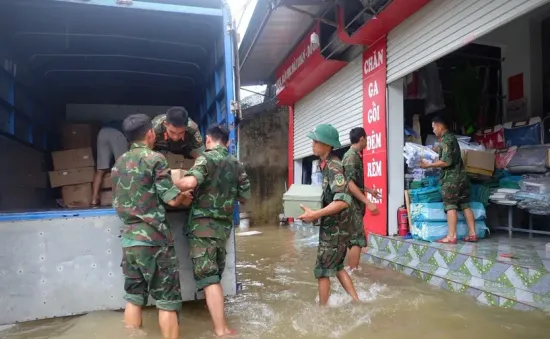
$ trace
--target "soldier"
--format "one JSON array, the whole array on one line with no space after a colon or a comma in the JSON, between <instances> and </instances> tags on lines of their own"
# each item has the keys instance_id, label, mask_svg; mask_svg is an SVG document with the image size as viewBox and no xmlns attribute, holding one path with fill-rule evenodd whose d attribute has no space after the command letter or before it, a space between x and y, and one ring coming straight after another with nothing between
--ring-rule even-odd
<instances>
[{"instance_id":1,"label":"soldier","mask_svg":"<svg viewBox=\"0 0 550 339\"><path fill-rule=\"evenodd\" d=\"M362 157L362 153L366 146L366 131L362 128L355 128L350 131L350 140L352 144L350 148L344 155L342 162L346 179L349 186L349 190L353 197L350 209L351 213L351 220L353 224L353 231L351 239L348 245L348 267L351 272L359 268L361 249L367 247L367 242L363 224L363 219L365 212L365 206L369 209L370 213L374 215L378 214L377 206L368 199L366 194L370 194L376 198L380 197L378 192L364 187L364 170Z\"/></svg>"},{"instance_id":2,"label":"soldier","mask_svg":"<svg viewBox=\"0 0 550 339\"><path fill-rule=\"evenodd\" d=\"M195 280L198 290L204 290L208 306L214 326L214 331L217 336L227 335L236 333L228 328L224 312L224 298L221 283L221 279L225 266L226 244L232 228L234 207L236 200L243 203L250 198L250 183L243 165L228 152L229 140L229 131L224 126L214 125L208 129L206 137L206 152L196 160L195 164L176 185L183 191L195 188L194 201L192 206L187 230Z\"/></svg>"},{"instance_id":3,"label":"soldier","mask_svg":"<svg viewBox=\"0 0 550 339\"><path fill-rule=\"evenodd\" d=\"M162 153L169 152L176 154L183 155L189 159L196 159L204 150L204 143L197 124L189 118L188 113L183 107L174 107L167 110L166 114L162 114L155 117L152 122L156 137L155 140L154 150Z\"/></svg>"},{"instance_id":4,"label":"soldier","mask_svg":"<svg viewBox=\"0 0 550 339\"><path fill-rule=\"evenodd\" d=\"M138 328L142 326L142 307L146 306L149 293L156 301L156 305L159 310L159 321L162 333L165 338L172 339L178 338L179 329L177 312L181 309L182 299L180 289L178 262L174 248L174 239L166 223L165 212L162 201L173 207L191 203L189 194L183 194L172 182L167 161L163 155L151 150L155 140L155 135L150 118L142 113L126 117L123 123L123 130L131 144L130 150L119 158L112 169L113 193L114 197L113 206L124 225L121 236L123 255L121 266L125 277L125 298L127 302L124 315L125 325L129 328Z\"/></svg>"},{"instance_id":5,"label":"soldier","mask_svg":"<svg viewBox=\"0 0 550 339\"><path fill-rule=\"evenodd\" d=\"M310 223L320 218L319 242L316 265L314 271L315 276L318 280L319 297L320 305L325 306L328 301L330 293L330 277L336 276L346 291L355 301L359 301L355 288L349 275L344 269L344 262L348 244L352 230L349 208L353 202L345 178L342 163L331 151L335 148L341 147L338 132L331 124L320 124L313 131L308 133L307 137L313 140L313 153L320 158L323 181L323 209L314 211L302 205L304 214L297 218Z\"/></svg>"},{"instance_id":6,"label":"soldier","mask_svg":"<svg viewBox=\"0 0 550 339\"><path fill-rule=\"evenodd\" d=\"M439 116L432 119L432 126L434 134L440 139L439 152L439 160L430 164L423 160L420 164L421 168L441 168L440 176L441 194L449 228L448 235L444 238L438 241L439 243L450 244L457 244L457 237L458 209L462 210L468 226L469 235L463 240L467 242L477 242L478 239L475 230L475 219L469 203L469 181L461 156L460 148L456 137L448 130L448 126L443 118Z\"/></svg>"}]
</instances>

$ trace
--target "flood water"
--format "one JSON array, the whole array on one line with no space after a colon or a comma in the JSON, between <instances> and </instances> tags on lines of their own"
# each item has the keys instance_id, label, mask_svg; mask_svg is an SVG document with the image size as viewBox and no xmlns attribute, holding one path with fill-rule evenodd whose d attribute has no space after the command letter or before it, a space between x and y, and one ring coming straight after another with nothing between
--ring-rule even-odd
<instances>
[{"instance_id":1,"label":"flood water","mask_svg":"<svg viewBox=\"0 0 550 339\"><path fill-rule=\"evenodd\" d=\"M396 272L363 264L362 271L353 276L360 297L365 303L353 306L344 291L333 280L333 291L328 309L320 309L316 304L317 290L312 271L316 250L311 239L297 237L288 229L276 227L254 228L263 231L261 235L237 238L239 280L243 285L242 293L227 300L226 309L230 325L239 331L238 338L323 338L446 339L517 339L541 339L550 338L550 316L539 312L525 312L480 306L471 298L432 287L415 279ZM143 331L131 332L123 329L121 312L97 312L78 317L29 323L20 325L0 334L0 338L15 339L61 338L66 339L116 339L133 338L156 339L161 338L157 323L157 312L149 308L145 313ZM212 338L209 314L203 301L183 305L181 338Z\"/></svg>"}]
</instances>

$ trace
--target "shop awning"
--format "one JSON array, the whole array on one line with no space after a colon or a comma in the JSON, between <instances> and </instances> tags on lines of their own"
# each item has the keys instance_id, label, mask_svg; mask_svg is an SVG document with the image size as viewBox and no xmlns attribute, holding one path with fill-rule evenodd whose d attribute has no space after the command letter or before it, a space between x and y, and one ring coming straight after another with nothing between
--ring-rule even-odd
<instances>
[{"instance_id":1,"label":"shop awning","mask_svg":"<svg viewBox=\"0 0 550 339\"><path fill-rule=\"evenodd\" d=\"M322 56L317 49L309 54L304 54L310 44L310 35L314 32L319 33L318 23L323 22L323 15L333 8L334 2L307 0L281 0L277 1L259 0L255 9L245 36L239 50L241 69L241 84L245 86L277 82L277 96L281 104L292 104L328 79L345 65L348 61ZM426 4L430 0L374 0L351 14L353 18L344 20L342 6L338 5L337 36L340 44L351 46L370 46ZM368 17L361 26L353 30L352 25L357 25L364 16Z\"/></svg>"},{"instance_id":2,"label":"shop awning","mask_svg":"<svg viewBox=\"0 0 550 339\"><path fill-rule=\"evenodd\" d=\"M331 4L325 1L317 0L258 0L245 35L239 49L239 56L241 67L241 85L245 86L265 84L272 79L277 68L287 57L298 43L302 41L305 36L317 21L313 18L321 15ZM311 14L311 16L285 7L289 5Z\"/></svg>"}]
</instances>

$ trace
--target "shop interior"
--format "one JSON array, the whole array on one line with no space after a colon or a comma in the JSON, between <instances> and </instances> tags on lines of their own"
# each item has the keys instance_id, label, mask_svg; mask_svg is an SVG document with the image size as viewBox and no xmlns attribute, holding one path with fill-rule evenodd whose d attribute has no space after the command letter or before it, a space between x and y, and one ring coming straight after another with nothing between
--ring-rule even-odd
<instances>
[{"instance_id":1,"label":"shop interior","mask_svg":"<svg viewBox=\"0 0 550 339\"><path fill-rule=\"evenodd\" d=\"M439 59L406 77L403 82L405 126L404 165L406 197L410 232L413 238L432 242L443 238L448 230L438 187L439 171L419 169L420 158L432 161L438 156L432 149L437 142L432 130L431 121L434 116L443 116L449 124L449 128L458 138L463 160L470 179L470 199L476 220L476 231L480 239L504 231L509 236L515 238L535 238L550 239L550 143L550 120L545 108L550 100L548 88L550 72L539 72L550 69L549 56L545 46L550 38L549 19L541 20L531 15L526 15L464 47ZM467 228L463 215L459 215L458 238L467 236Z\"/></svg>"},{"instance_id":2,"label":"shop interior","mask_svg":"<svg viewBox=\"0 0 550 339\"><path fill-rule=\"evenodd\" d=\"M191 118L202 126L219 118L219 111L225 111L225 80L221 16L193 16L187 14L58 1L12 0L0 2L0 146L3 150L4 163L0 183L0 211L5 212L88 207L90 202L97 133L101 125L111 120L122 120L130 113L145 113L152 116L163 113L171 106L185 106L190 113ZM86 161L65 159L63 167L52 158L52 152L78 150L82 152L64 153L64 157L78 157L85 153ZM107 193L110 184L106 181L104 187Z\"/></svg>"}]
</instances>

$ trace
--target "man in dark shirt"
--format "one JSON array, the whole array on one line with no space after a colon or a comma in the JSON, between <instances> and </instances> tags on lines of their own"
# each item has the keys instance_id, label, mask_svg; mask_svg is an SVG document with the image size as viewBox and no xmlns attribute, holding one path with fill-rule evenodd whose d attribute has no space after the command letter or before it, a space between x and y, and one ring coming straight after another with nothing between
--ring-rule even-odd
<instances>
[{"instance_id":1,"label":"man in dark shirt","mask_svg":"<svg viewBox=\"0 0 550 339\"><path fill-rule=\"evenodd\" d=\"M432 121L432 125L434 133L440 140L439 151L439 160L431 164L429 164L424 161L420 164L422 168L441 168L440 179L441 191L444 208L446 213L449 230L446 237L438 241L439 243L452 244L457 244L457 231L458 215L457 210L462 210L468 226L469 235L463 240L467 242L477 242L477 238L475 230L475 219L469 203L469 180L461 157L461 153L457 138L448 129L448 125L442 117L435 117Z\"/></svg>"},{"instance_id":2,"label":"man in dark shirt","mask_svg":"<svg viewBox=\"0 0 550 339\"><path fill-rule=\"evenodd\" d=\"M91 205L96 207L100 202L99 200L102 180L113 164L118 158L128 150L128 142L122 131L122 121L111 121L104 125L99 132L97 139L97 159L96 170L93 181L93 193Z\"/></svg>"}]
</instances>

